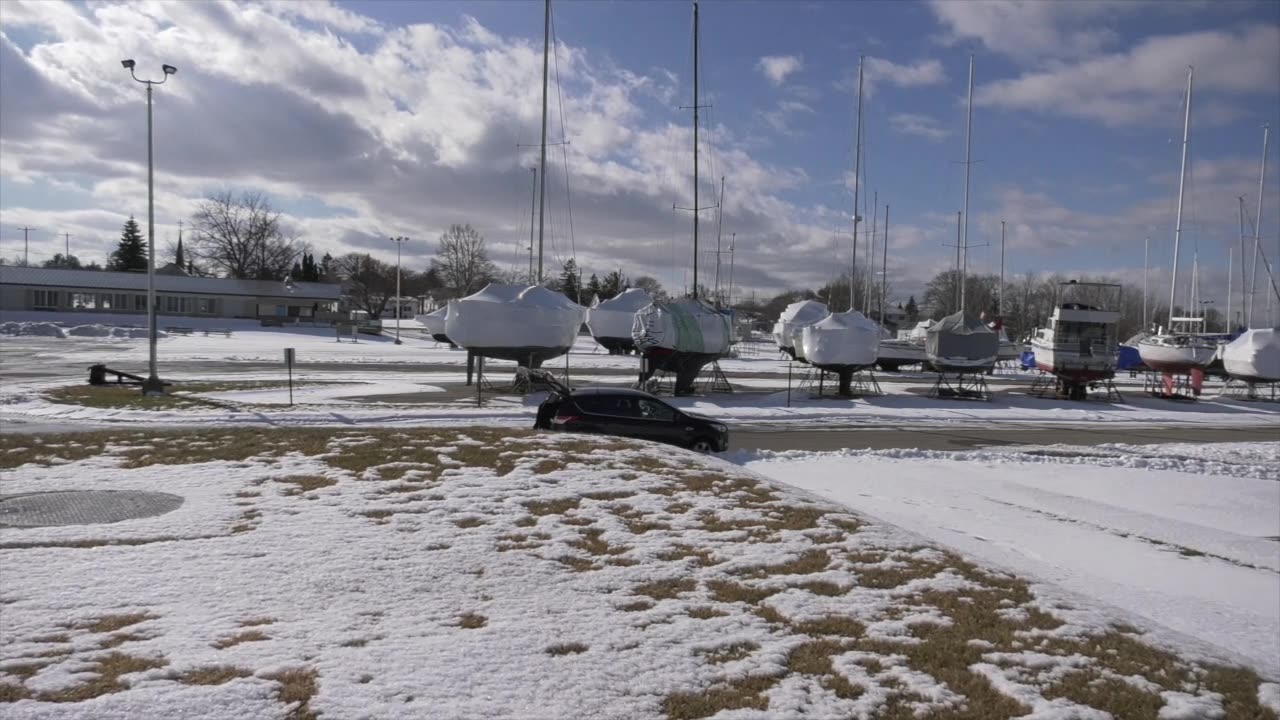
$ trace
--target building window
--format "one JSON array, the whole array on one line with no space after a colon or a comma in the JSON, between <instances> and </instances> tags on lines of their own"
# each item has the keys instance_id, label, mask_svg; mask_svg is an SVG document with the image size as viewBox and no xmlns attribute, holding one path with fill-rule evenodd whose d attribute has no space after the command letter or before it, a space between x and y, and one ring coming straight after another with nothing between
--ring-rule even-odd
<instances>
[{"instance_id":1,"label":"building window","mask_svg":"<svg viewBox=\"0 0 1280 720\"><path fill-rule=\"evenodd\" d=\"M215 300L212 298L199 298L199 312L202 314L207 314L211 315L216 313L215 306Z\"/></svg>"},{"instance_id":2,"label":"building window","mask_svg":"<svg viewBox=\"0 0 1280 720\"><path fill-rule=\"evenodd\" d=\"M75 310L93 310L97 309L97 296L93 293L72 293L72 305Z\"/></svg>"},{"instance_id":3,"label":"building window","mask_svg":"<svg viewBox=\"0 0 1280 720\"><path fill-rule=\"evenodd\" d=\"M165 302L165 311L168 313L179 313L179 299L175 296L165 296L164 300Z\"/></svg>"},{"instance_id":4,"label":"building window","mask_svg":"<svg viewBox=\"0 0 1280 720\"><path fill-rule=\"evenodd\" d=\"M145 312L147 309L147 295L134 295L134 310Z\"/></svg>"},{"instance_id":5,"label":"building window","mask_svg":"<svg viewBox=\"0 0 1280 720\"><path fill-rule=\"evenodd\" d=\"M33 308L57 308L59 300L59 291L35 290L33 300Z\"/></svg>"},{"instance_id":6,"label":"building window","mask_svg":"<svg viewBox=\"0 0 1280 720\"><path fill-rule=\"evenodd\" d=\"M109 310L113 308L113 295L109 294L103 294L99 296L99 308L105 310Z\"/></svg>"}]
</instances>

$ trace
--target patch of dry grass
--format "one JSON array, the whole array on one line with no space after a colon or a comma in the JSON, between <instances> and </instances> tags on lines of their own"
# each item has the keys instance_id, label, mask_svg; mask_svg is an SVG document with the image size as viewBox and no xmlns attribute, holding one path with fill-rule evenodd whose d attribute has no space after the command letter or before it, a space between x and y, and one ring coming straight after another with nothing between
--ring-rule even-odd
<instances>
[{"instance_id":1,"label":"patch of dry grass","mask_svg":"<svg viewBox=\"0 0 1280 720\"><path fill-rule=\"evenodd\" d=\"M288 670L264 676L268 679L273 680L280 684L278 696L281 703L295 706L286 716L286 720L316 720L316 715L310 708L309 703L318 690L317 673L314 669L306 668Z\"/></svg>"},{"instance_id":2,"label":"patch of dry grass","mask_svg":"<svg viewBox=\"0 0 1280 720\"><path fill-rule=\"evenodd\" d=\"M269 636L262 632L257 630L248 630L229 637L222 638L213 643L213 647L217 649L224 649L247 642L255 642L268 640Z\"/></svg>"},{"instance_id":3,"label":"patch of dry grass","mask_svg":"<svg viewBox=\"0 0 1280 720\"><path fill-rule=\"evenodd\" d=\"M686 614L691 618L700 619L709 619L717 617L725 617L729 615L728 612L709 606L697 606L689 609Z\"/></svg>"},{"instance_id":4,"label":"patch of dry grass","mask_svg":"<svg viewBox=\"0 0 1280 720\"><path fill-rule=\"evenodd\" d=\"M752 641L742 641L723 646L703 653L708 663L721 664L746 658L753 652L759 649L759 644Z\"/></svg>"},{"instance_id":5,"label":"patch of dry grass","mask_svg":"<svg viewBox=\"0 0 1280 720\"><path fill-rule=\"evenodd\" d=\"M338 480L322 475L297 474L273 479L276 483L288 484L293 486L285 491L285 495L298 495L315 490L336 485Z\"/></svg>"},{"instance_id":6,"label":"patch of dry grass","mask_svg":"<svg viewBox=\"0 0 1280 720\"><path fill-rule=\"evenodd\" d=\"M241 627L255 627L269 625L275 623L277 619L270 617L254 617L242 619L237 623Z\"/></svg>"},{"instance_id":7,"label":"patch of dry grass","mask_svg":"<svg viewBox=\"0 0 1280 720\"><path fill-rule=\"evenodd\" d=\"M782 679L774 676L750 676L741 679L731 680L700 691L673 693L664 698L662 708L667 717L673 720L694 720L711 716L724 711L745 709L766 710L768 706L768 699L764 694Z\"/></svg>"},{"instance_id":8,"label":"patch of dry grass","mask_svg":"<svg viewBox=\"0 0 1280 720\"><path fill-rule=\"evenodd\" d=\"M459 616L458 621L459 626L466 629L476 629L484 627L487 623L487 617L476 613L468 612Z\"/></svg>"},{"instance_id":9,"label":"patch of dry grass","mask_svg":"<svg viewBox=\"0 0 1280 720\"><path fill-rule=\"evenodd\" d=\"M559 656L573 654L579 654L588 650L588 646L579 642L572 642L568 643L563 643L550 646L546 649L546 653L553 656Z\"/></svg>"},{"instance_id":10,"label":"patch of dry grass","mask_svg":"<svg viewBox=\"0 0 1280 720\"><path fill-rule=\"evenodd\" d=\"M100 649L109 649L114 648L129 642L134 642L149 639L148 637L132 633L120 633L111 635L99 643Z\"/></svg>"},{"instance_id":11,"label":"patch of dry grass","mask_svg":"<svg viewBox=\"0 0 1280 720\"><path fill-rule=\"evenodd\" d=\"M696 581L691 578L674 578L643 583L631 589L633 594L646 596L655 600L672 599L683 593L693 591L697 585Z\"/></svg>"},{"instance_id":12,"label":"patch of dry grass","mask_svg":"<svg viewBox=\"0 0 1280 720\"><path fill-rule=\"evenodd\" d=\"M820 549L811 549L791 560L774 565L756 566L739 570L736 574L749 578L761 578L774 576L803 575L823 572L829 567L831 560L827 552Z\"/></svg>"},{"instance_id":13,"label":"patch of dry grass","mask_svg":"<svg viewBox=\"0 0 1280 720\"><path fill-rule=\"evenodd\" d=\"M73 625L74 628L87 630L92 633L103 633L112 632L157 617L144 612L106 615Z\"/></svg>"},{"instance_id":14,"label":"patch of dry grass","mask_svg":"<svg viewBox=\"0 0 1280 720\"><path fill-rule=\"evenodd\" d=\"M209 686L220 685L238 678L250 677L252 673L245 669L233 666L225 665L221 666L212 666L190 669L177 676L176 680L180 683L188 685Z\"/></svg>"},{"instance_id":15,"label":"patch of dry grass","mask_svg":"<svg viewBox=\"0 0 1280 720\"><path fill-rule=\"evenodd\" d=\"M117 652L113 652L92 659L94 667L90 672L95 673L95 677L86 683L52 692L35 694L35 698L45 702L66 703L75 703L128 689L119 679L124 675L164 667L168 662L162 658L147 658L132 656Z\"/></svg>"}]
</instances>

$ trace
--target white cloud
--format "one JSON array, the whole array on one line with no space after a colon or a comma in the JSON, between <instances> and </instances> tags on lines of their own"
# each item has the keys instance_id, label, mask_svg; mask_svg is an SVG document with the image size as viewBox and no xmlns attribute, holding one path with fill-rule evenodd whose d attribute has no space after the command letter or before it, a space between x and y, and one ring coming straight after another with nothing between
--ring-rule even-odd
<instances>
[{"instance_id":1,"label":"white cloud","mask_svg":"<svg viewBox=\"0 0 1280 720\"><path fill-rule=\"evenodd\" d=\"M761 116L768 125L774 130L785 135L792 136L799 134L793 125L795 116L802 114L812 114L816 111L805 103L793 100L781 100L774 109L761 112Z\"/></svg>"},{"instance_id":2,"label":"white cloud","mask_svg":"<svg viewBox=\"0 0 1280 720\"><path fill-rule=\"evenodd\" d=\"M1280 55L1280 26L1254 26L1238 32L1210 31L1148 38L1126 52L1098 56L1072 64L1058 64L1049 69L1029 72L1018 77L986 84L975 90L975 102L980 105L1064 115L1098 121L1111 126L1136 125L1163 119L1169 124L1182 124L1178 114L1188 65L1195 65L1198 91L1192 110L1196 121L1224 121L1238 113L1223 96L1276 93L1276 63Z\"/></svg>"},{"instance_id":3,"label":"white cloud","mask_svg":"<svg viewBox=\"0 0 1280 720\"><path fill-rule=\"evenodd\" d=\"M945 29L944 43L949 44L975 39L990 51L1026 60L1045 58L1077 58L1096 53L1113 44L1118 39L1116 33L1109 29L1107 20L1129 13L1153 8L1152 4L1131 0L1073 0L1066 2L1011 0L930 0L930 7L939 22Z\"/></svg>"},{"instance_id":4,"label":"white cloud","mask_svg":"<svg viewBox=\"0 0 1280 720\"><path fill-rule=\"evenodd\" d=\"M929 59L908 63L899 63L880 57L866 56L863 66L863 92L866 97L872 97L880 85L884 84L899 87L913 87L940 84L948 78L940 60ZM836 84L838 88L851 92L856 92L858 85L857 67L856 66Z\"/></svg>"},{"instance_id":5,"label":"white cloud","mask_svg":"<svg viewBox=\"0 0 1280 720\"><path fill-rule=\"evenodd\" d=\"M788 76L799 71L803 68L803 59L794 55L781 55L779 56L765 56L759 60L757 67L774 86L781 86Z\"/></svg>"},{"instance_id":6,"label":"white cloud","mask_svg":"<svg viewBox=\"0 0 1280 720\"><path fill-rule=\"evenodd\" d=\"M889 120L891 128L898 133L923 137L931 141L936 142L943 140L951 135L951 131L941 126L936 118L927 115L907 113L900 113L890 116Z\"/></svg>"}]
</instances>

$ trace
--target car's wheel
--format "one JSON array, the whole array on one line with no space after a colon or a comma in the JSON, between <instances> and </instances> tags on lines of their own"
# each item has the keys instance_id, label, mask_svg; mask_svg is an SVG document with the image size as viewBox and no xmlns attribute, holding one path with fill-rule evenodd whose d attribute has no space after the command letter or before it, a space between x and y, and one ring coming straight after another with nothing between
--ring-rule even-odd
<instances>
[{"instance_id":1,"label":"car's wheel","mask_svg":"<svg viewBox=\"0 0 1280 720\"><path fill-rule=\"evenodd\" d=\"M689 446L691 450L703 454L710 454L714 449L711 441L705 438L697 438Z\"/></svg>"}]
</instances>

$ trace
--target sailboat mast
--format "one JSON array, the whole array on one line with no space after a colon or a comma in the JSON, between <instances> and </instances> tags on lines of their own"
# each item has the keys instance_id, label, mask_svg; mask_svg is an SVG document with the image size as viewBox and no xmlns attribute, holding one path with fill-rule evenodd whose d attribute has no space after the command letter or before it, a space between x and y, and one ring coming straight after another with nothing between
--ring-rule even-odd
<instances>
[{"instance_id":1,"label":"sailboat mast","mask_svg":"<svg viewBox=\"0 0 1280 720\"><path fill-rule=\"evenodd\" d=\"M873 223L869 233L868 252L868 281L865 285L864 298L864 313L870 315L871 301L874 285L874 262L876 237L878 226L878 190L873 195Z\"/></svg>"},{"instance_id":2,"label":"sailboat mast","mask_svg":"<svg viewBox=\"0 0 1280 720\"><path fill-rule=\"evenodd\" d=\"M1145 332L1149 327L1148 305L1149 297L1148 284L1149 268L1149 249L1150 237L1146 236L1144 243L1144 263L1143 286L1143 323L1142 328Z\"/></svg>"},{"instance_id":3,"label":"sailboat mast","mask_svg":"<svg viewBox=\"0 0 1280 720\"><path fill-rule=\"evenodd\" d=\"M540 184L539 191L537 285L543 282L543 258L545 215L546 149L547 145L549 49L549 40L551 13L551 0L544 0L544 51L542 77L542 113L539 168L538 177Z\"/></svg>"},{"instance_id":4,"label":"sailboat mast","mask_svg":"<svg viewBox=\"0 0 1280 720\"><path fill-rule=\"evenodd\" d=\"M880 297L880 326L883 331L885 319L885 310L887 287L887 253L889 221L889 205L886 203L886 211L885 224L883 230L884 234L882 244L882 277Z\"/></svg>"},{"instance_id":5,"label":"sailboat mast","mask_svg":"<svg viewBox=\"0 0 1280 720\"><path fill-rule=\"evenodd\" d=\"M715 279L714 286L714 301L718 308L720 304L720 279L721 257L721 243L723 223L723 209L725 178L722 174L721 183L720 198L717 207L717 226L716 249Z\"/></svg>"},{"instance_id":6,"label":"sailboat mast","mask_svg":"<svg viewBox=\"0 0 1280 720\"><path fill-rule=\"evenodd\" d=\"M1248 288L1246 270L1247 266L1245 250L1246 246L1244 196L1238 196L1239 218L1239 226L1240 234L1239 241L1241 256L1241 302L1240 309L1242 321L1247 318L1248 298L1247 294Z\"/></svg>"},{"instance_id":7,"label":"sailboat mast","mask_svg":"<svg viewBox=\"0 0 1280 720\"><path fill-rule=\"evenodd\" d=\"M853 312L855 303L855 293L858 238L858 225L861 218L858 213L858 205L861 180L862 103L864 56L859 55L857 110L856 108L857 123L855 133L855 159L853 233L849 296L849 310Z\"/></svg>"},{"instance_id":8,"label":"sailboat mast","mask_svg":"<svg viewBox=\"0 0 1280 720\"><path fill-rule=\"evenodd\" d=\"M960 311L964 312L965 306L967 263L967 230L969 215L969 193L971 158L971 137L973 105L974 57L971 53L969 67L969 71L966 136L965 179L964 185L963 214L963 228L960 243L961 247L962 261L960 277Z\"/></svg>"},{"instance_id":9,"label":"sailboat mast","mask_svg":"<svg viewBox=\"0 0 1280 720\"><path fill-rule=\"evenodd\" d=\"M1188 72L1186 105L1184 123L1184 131L1181 154L1181 161L1173 254L1169 308L1169 326L1167 330L1171 331L1173 322L1177 283L1178 259L1182 229L1182 220L1187 158L1188 153L1193 84L1193 68L1189 67Z\"/></svg>"},{"instance_id":10,"label":"sailboat mast","mask_svg":"<svg viewBox=\"0 0 1280 720\"><path fill-rule=\"evenodd\" d=\"M998 303L997 307L998 311L997 315L1002 318L1005 311L1005 306L1003 301L1003 297L1005 270L1005 252L1006 222L1001 219L1001 251L1000 270L998 294Z\"/></svg>"},{"instance_id":11,"label":"sailboat mast","mask_svg":"<svg viewBox=\"0 0 1280 720\"><path fill-rule=\"evenodd\" d=\"M693 5L693 109L693 157L694 161L693 184L693 283L692 298L698 299L699 209L698 194L699 186L698 134L699 130L699 82L698 78L699 62L699 9L698 0L694 0Z\"/></svg>"},{"instance_id":12,"label":"sailboat mast","mask_svg":"<svg viewBox=\"0 0 1280 720\"><path fill-rule=\"evenodd\" d=\"M1230 332L1231 328L1232 306L1232 300L1233 290L1232 286L1234 267L1234 248L1229 248L1228 277L1227 304L1226 317L1224 331Z\"/></svg>"},{"instance_id":13,"label":"sailboat mast","mask_svg":"<svg viewBox=\"0 0 1280 720\"><path fill-rule=\"evenodd\" d=\"M528 279L530 284L535 284L534 259L534 244L535 240L534 235L534 222L536 210L536 202L538 194L538 169L535 165L531 170L533 174L532 180L531 199L530 235L529 254L529 266Z\"/></svg>"},{"instance_id":14,"label":"sailboat mast","mask_svg":"<svg viewBox=\"0 0 1280 720\"><path fill-rule=\"evenodd\" d=\"M1264 127L1264 134L1263 151L1259 183L1258 201L1254 231L1254 249L1252 267L1252 275L1249 287L1249 298L1246 310L1246 327L1252 327L1252 310L1254 302L1254 294L1256 290L1257 269L1260 246L1260 229L1265 178L1269 128L1267 123ZM1270 305L1270 297L1268 293L1268 308Z\"/></svg>"}]
</instances>

